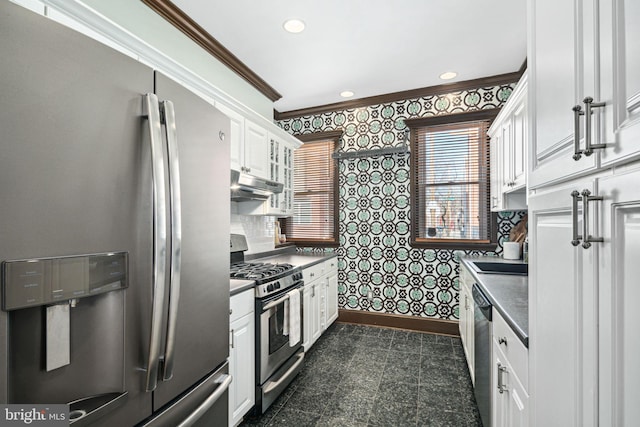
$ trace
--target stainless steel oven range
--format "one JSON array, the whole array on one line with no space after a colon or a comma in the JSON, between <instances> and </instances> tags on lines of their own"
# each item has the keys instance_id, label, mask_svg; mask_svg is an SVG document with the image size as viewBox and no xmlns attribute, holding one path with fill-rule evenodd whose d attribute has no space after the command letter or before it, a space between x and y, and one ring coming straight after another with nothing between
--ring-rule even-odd
<instances>
[{"instance_id":1,"label":"stainless steel oven range","mask_svg":"<svg viewBox=\"0 0 640 427\"><path fill-rule=\"evenodd\" d=\"M303 312L302 303L303 281L300 269L290 264L276 264L244 261L244 253L247 249L246 237L240 235L231 234L231 278L254 280L256 284L255 289L256 341L256 413L263 414L302 369L304 359L302 330ZM285 306L290 310L299 310L300 338L296 344L291 345L286 325L287 321ZM289 303L289 292L295 289L300 292L300 303L294 307Z\"/></svg>"}]
</instances>

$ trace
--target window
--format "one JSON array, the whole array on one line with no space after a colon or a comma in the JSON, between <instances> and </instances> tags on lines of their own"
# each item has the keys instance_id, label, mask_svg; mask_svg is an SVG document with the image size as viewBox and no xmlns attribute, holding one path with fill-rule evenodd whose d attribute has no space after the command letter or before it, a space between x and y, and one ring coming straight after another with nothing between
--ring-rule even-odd
<instances>
[{"instance_id":1,"label":"window","mask_svg":"<svg viewBox=\"0 0 640 427\"><path fill-rule=\"evenodd\" d=\"M338 246L339 242L338 205L338 189L337 162L332 156L337 147L342 131L297 135L297 137L305 143L294 152L294 181L293 185L294 197L294 217L280 220L283 233L287 235L287 240L303 246Z\"/></svg>"},{"instance_id":2,"label":"window","mask_svg":"<svg viewBox=\"0 0 640 427\"><path fill-rule=\"evenodd\" d=\"M489 202L489 145L487 130L500 109L492 109L473 112L408 120L404 121L411 128L411 243L413 247L436 248L477 249L494 248L495 232Z\"/></svg>"}]
</instances>

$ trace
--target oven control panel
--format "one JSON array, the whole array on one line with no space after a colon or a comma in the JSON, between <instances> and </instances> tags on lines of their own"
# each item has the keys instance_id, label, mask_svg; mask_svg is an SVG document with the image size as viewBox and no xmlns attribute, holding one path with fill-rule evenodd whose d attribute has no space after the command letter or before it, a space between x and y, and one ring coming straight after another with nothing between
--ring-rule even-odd
<instances>
[{"instance_id":1,"label":"oven control panel","mask_svg":"<svg viewBox=\"0 0 640 427\"><path fill-rule=\"evenodd\" d=\"M301 271L296 271L286 276L281 277L272 281L263 283L256 286L256 298L263 298L276 293L281 292L297 284L301 281L303 277Z\"/></svg>"}]
</instances>

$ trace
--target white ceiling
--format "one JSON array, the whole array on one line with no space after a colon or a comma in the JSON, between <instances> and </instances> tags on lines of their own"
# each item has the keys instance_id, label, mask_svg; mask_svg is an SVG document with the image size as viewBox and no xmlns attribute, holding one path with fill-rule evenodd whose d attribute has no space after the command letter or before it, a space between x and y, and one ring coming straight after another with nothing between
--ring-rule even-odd
<instances>
[{"instance_id":1,"label":"white ceiling","mask_svg":"<svg viewBox=\"0 0 640 427\"><path fill-rule=\"evenodd\" d=\"M438 75L451 70L459 73L450 83L517 71L526 57L526 0L210 0L173 0L178 6L251 69L282 95L273 107L281 112L344 101L338 93L348 89L355 93L354 99L443 84ZM287 18L298 18L306 23L306 30L299 34L289 34L281 26Z\"/></svg>"}]
</instances>

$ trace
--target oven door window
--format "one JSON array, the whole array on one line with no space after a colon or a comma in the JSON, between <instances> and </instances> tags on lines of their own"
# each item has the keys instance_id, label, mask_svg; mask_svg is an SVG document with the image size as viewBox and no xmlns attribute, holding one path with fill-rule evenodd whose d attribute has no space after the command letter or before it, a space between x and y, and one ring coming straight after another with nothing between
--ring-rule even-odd
<instances>
[{"instance_id":1,"label":"oven door window","mask_svg":"<svg viewBox=\"0 0 640 427\"><path fill-rule=\"evenodd\" d=\"M284 308L285 306L285 301L270 310L269 325L269 354L273 354L284 346L288 346L289 342L289 336L283 334L284 330L285 312Z\"/></svg>"}]
</instances>

